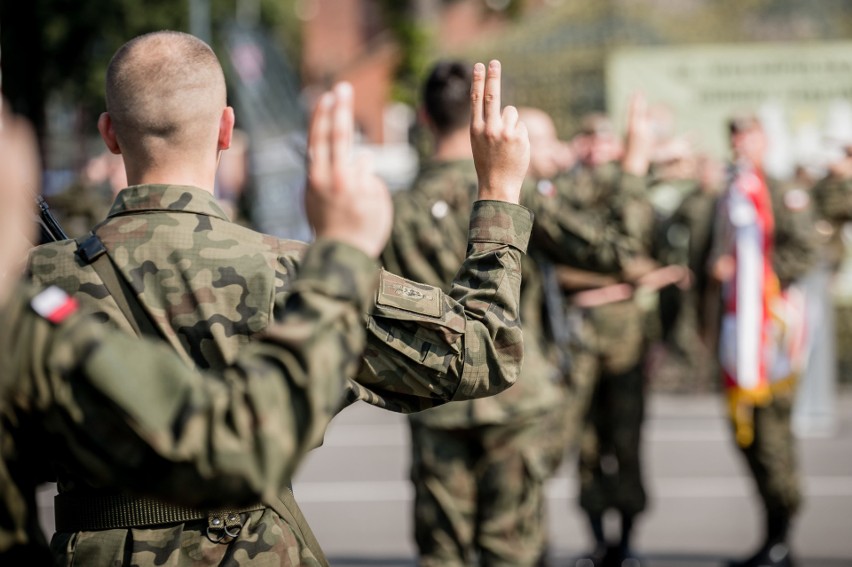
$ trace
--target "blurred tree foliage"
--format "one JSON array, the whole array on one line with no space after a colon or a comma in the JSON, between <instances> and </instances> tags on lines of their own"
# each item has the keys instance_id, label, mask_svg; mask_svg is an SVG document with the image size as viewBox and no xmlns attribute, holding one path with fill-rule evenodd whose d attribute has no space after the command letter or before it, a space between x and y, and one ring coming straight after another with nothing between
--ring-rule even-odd
<instances>
[{"instance_id":1,"label":"blurred tree foliage","mask_svg":"<svg viewBox=\"0 0 852 567\"><path fill-rule=\"evenodd\" d=\"M109 0L29 0L25 2L0 2L0 47L2 51L3 90L14 110L27 116L34 122L41 138L46 134L45 108L49 98L56 95L74 104L85 116L99 112L103 107L103 89L106 67L114 52L126 41L140 34L165 29L188 31L189 19L189 2L169 0ZM234 19L238 1L258 3L259 24L268 28L290 55L297 55L300 27L291 3L272 0L209 0L215 39L217 27Z\"/></svg>"},{"instance_id":2,"label":"blurred tree foliage","mask_svg":"<svg viewBox=\"0 0 852 567\"><path fill-rule=\"evenodd\" d=\"M392 96L395 100L414 106L417 104L419 88L431 56L431 43L428 28L422 18L417 18L417 0L379 0L385 25L397 43L400 56L395 72L394 88Z\"/></svg>"},{"instance_id":3,"label":"blurred tree foliage","mask_svg":"<svg viewBox=\"0 0 852 567\"><path fill-rule=\"evenodd\" d=\"M433 43L433 30L435 14L448 5L461 0L377 0L381 8L385 26L396 42L400 56L395 73L394 89L392 96L395 100L416 106L420 87L430 64L435 58L437 52L442 52L441 48ZM526 0L506 0L490 4L482 0L482 14L495 13L517 21L522 16Z\"/></svg>"}]
</instances>

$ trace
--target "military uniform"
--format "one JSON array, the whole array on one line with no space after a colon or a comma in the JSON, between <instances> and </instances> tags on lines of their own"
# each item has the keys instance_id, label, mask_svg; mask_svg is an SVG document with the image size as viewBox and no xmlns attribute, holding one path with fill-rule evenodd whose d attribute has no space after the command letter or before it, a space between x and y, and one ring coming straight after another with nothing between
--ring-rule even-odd
<instances>
[{"instance_id":1,"label":"military uniform","mask_svg":"<svg viewBox=\"0 0 852 567\"><path fill-rule=\"evenodd\" d=\"M94 229L118 271L136 295L156 329L188 361L200 367L218 369L232 361L240 348L271 323L275 305L287 299L301 264L305 244L265 237L228 221L210 193L192 187L159 185L132 186L119 194L108 218ZM449 401L490 395L514 383L523 349L517 308L521 260L531 226L530 213L515 205L490 201L479 204L471 216L468 257L452 289L447 293L382 272L375 305L366 321L368 345L355 381L349 384L348 402L358 399L394 411L415 411ZM240 530L219 545L204 535L211 519L182 522L157 522L149 528L137 529L138 522L113 525L66 521L51 546L66 564L72 561L95 565L129 560L132 564L218 564L231 561L281 565L323 565L327 562L289 492L242 516ZM76 243L68 241L36 248L29 261L34 281L59 285L130 333L132 328L94 269L75 254ZM98 502L97 490L69 474L60 478L60 498L67 494Z\"/></svg>"},{"instance_id":2,"label":"military uniform","mask_svg":"<svg viewBox=\"0 0 852 567\"><path fill-rule=\"evenodd\" d=\"M111 189L105 185L89 185L79 182L72 185L63 191L46 197L47 202L60 225L69 237L75 238L86 234L91 227L102 219L108 211L112 197Z\"/></svg>"},{"instance_id":3,"label":"military uniform","mask_svg":"<svg viewBox=\"0 0 852 567\"><path fill-rule=\"evenodd\" d=\"M512 388L492 398L450 404L410 416L412 436L412 478L415 488L415 536L422 566L468 565L477 555L482 565L534 565L543 552L545 537L543 481L557 468L565 448L566 385L552 359L543 333L541 273L530 258L524 264L521 300L525 353L521 379ZM395 219L390 243L382 257L388 269L445 288L463 261L466 220L478 186L472 160L431 162L422 168L411 190L394 195ZM621 241L605 239L605 224L576 210L556 206L547 187L525 186L522 203L532 208L537 218L533 232L538 254L568 262L589 262L596 268L616 266L629 255L631 246Z\"/></svg>"},{"instance_id":4,"label":"military uniform","mask_svg":"<svg viewBox=\"0 0 852 567\"><path fill-rule=\"evenodd\" d=\"M605 510L616 509L629 521L646 508L646 497L640 467L640 437L644 411L644 385L643 364L645 348L644 314L634 294L636 290L621 271L604 279L591 277L586 271L562 267L559 271L566 303L572 317L580 322L572 356L574 364L573 380L583 387L584 395L579 398L588 404L577 415L585 418L585 426L575 425L575 429L581 429L579 459L580 505L590 518L599 545L603 542L600 520ZM577 209L592 212L610 210L613 202L629 198L628 204L621 209L621 219L613 218L612 222L622 222L624 234L629 236L635 244L633 259L646 258L650 250L653 213L646 196L646 179L623 173L617 164L613 163L594 168L578 167L556 179L559 196Z\"/></svg>"},{"instance_id":5,"label":"military uniform","mask_svg":"<svg viewBox=\"0 0 852 567\"><path fill-rule=\"evenodd\" d=\"M815 215L822 222L817 225L818 231L825 241L826 258L831 268L836 270L845 257L846 251L842 237L844 224L852 221L852 180L830 175L817 182L811 191Z\"/></svg>"},{"instance_id":6,"label":"military uniform","mask_svg":"<svg viewBox=\"0 0 852 567\"><path fill-rule=\"evenodd\" d=\"M241 351L235 363L216 375L204 375L185 365L171 349L157 342L142 342L79 314L75 301L55 287L45 291L21 286L0 312L0 432L0 563L7 565L53 565L36 515L35 486L44 479L49 456L63 455L62 464L100 486L123 487L192 507L241 506L282 490L304 454L319 442L344 393L345 377L353 372L367 339L360 317L374 298L376 262L346 245L326 242L309 249L287 304L279 306L284 317ZM303 326L314 330L309 335L300 331Z\"/></svg>"},{"instance_id":7,"label":"military uniform","mask_svg":"<svg viewBox=\"0 0 852 567\"><path fill-rule=\"evenodd\" d=\"M753 408L753 441L745 446L738 445L751 471L766 512L767 540L786 539L790 520L796 515L801 503L801 495L795 445L791 424L791 413L795 390L795 375L792 380L785 380L773 385L769 399ZM814 237L812 211L807 193L800 189L789 189L774 180L767 179L773 219L771 264L783 290L805 275L816 264L817 254ZM711 253L711 264L718 251L714 249ZM732 427L736 426L732 415Z\"/></svg>"}]
</instances>

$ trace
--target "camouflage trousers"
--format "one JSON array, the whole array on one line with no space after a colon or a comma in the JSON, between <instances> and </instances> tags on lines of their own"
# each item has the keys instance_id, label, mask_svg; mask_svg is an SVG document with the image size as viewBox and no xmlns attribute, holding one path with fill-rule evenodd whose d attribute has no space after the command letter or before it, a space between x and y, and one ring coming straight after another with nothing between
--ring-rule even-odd
<instances>
[{"instance_id":1,"label":"camouflage trousers","mask_svg":"<svg viewBox=\"0 0 852 567\"><path fill-rule=\"evenodd\" d=\"M791 413L793 402L793 394L789 392L776 393L768 405L754 408L754 438L752 444L747 447L738 447L745 458L768 516L792 518L798 510L802 499L797 461L795 440L791 426Z\"/></svg>"},{"instance_id":2,"label":"camouflage trousers","mask_svg":"<svg viewBox=\"0 0 852 567\"><path fill-rule=\"evenodd\" d=\"M579 460L580 506L591 516L601 516L608 508L616 509L625 515L634 516L645 509L646 499L640 464L641 427L644 417L644 376L642 366L645 342L642 329L643 322L641 310L632 302L626 301L594 308L587 313L584 334L584 347L575 353L575 379L592 390L580 441Z\"/></svg>"},{"instance_id":3,"label":"camouflage trousers","mask_svg":"<svg viewBox=\"0 0 852 567\"><path fill-rule=\"evenodd\" d=\"M513 423L478 426L460 429L439 429L412 422L412 463L411 478L415 488L414 527L420 567L460 567L475 564L492 567L505 566L523 567L535 565L544 552L546 535L544 483L560 463L564 452L563 407Z\"/></svg>"},{"instance_id":4,"label":"camouflage trousers","mask_svg":"<svg viewBox=\"0 0 852 567\"><path fill-rule=\"evenodd\" d=\"M162 527L102 530L55 534L51 542L51 550L57 558L56 565L96 567L104 566L175 567L225 566L280 567L324 567L328 564L314 555L296 531L271 509L265 509L243 514L243 526L236 538L227 543L215 543L206 536L207 521L203 520Z\"/></svg>"}]
</instances>

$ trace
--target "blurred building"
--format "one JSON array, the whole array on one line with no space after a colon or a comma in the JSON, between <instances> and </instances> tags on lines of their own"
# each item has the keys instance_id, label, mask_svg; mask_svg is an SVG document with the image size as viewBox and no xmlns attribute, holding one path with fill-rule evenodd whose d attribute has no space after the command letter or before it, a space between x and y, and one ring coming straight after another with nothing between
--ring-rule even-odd
<instances>
[{"instance_id":1,"label":"blurred building","mask_svg":"<svg viewBox=\"0 0 852 567\"><path fill-rule=\"evenodd\" d=\"M616 49L634 46L650 46L841 40L852 36L852 5L843 0L825 0L817 3L792 0L599 0L594 2L569 0L398 0L396 4L405 4L412 24L427 29L430 41L429 59L445 55L482 59L497 57L503 61L508 79L509 95L515 104L543 108L554 117L561 135L575 132L578 117L589 111L606 109L606 60ZM302 71L305 84L323 84L333 80L350 79L359 93L356 114L366 138L375 144L385 141L384 110L393 93L395 67L401 55L394 37L383 21L385 3L380 0L300 0L304 43Z\"/></svg>"}]
</instances>

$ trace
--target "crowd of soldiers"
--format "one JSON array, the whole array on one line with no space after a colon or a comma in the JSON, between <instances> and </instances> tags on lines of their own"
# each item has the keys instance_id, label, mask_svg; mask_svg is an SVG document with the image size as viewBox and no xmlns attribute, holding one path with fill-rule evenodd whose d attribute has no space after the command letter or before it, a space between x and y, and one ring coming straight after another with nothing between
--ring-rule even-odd
<instances>
[{"instance_id":1,"label":"crowd of soldiers","mask_svg":"<svg viewBox=\"0 0 852 567\"><path fill-rule=\"evenodd\" d=\"M410 189L391 196L366 161L353 159L353 89L341 83L318 99L309 126L305 211L317 237L312 244L271 238L231 221L213 194L220 154L231 146L235 117L226 101L223 71L209 46L187 34L160 31L133 39L115 53L106 76L106 109L97 124L110 154L122 157L123 172L104 157L116 190L112 206L82 234L29 250L23 282L17 284L15 262L25 255L27 188L38 185L31 135L21 119L4 115L2 133L3 249L0 432L0 556L4 565L328 565L294 498L289 482L304 455L321 442L327 424L343 407L358 400L410 416L414 535L422 566L535 566L549 563L544 486L568 454L577 457L581 504L593 543L575 566L642 565L631 544L635 522L646 506L640 455L645 389L663 359L720 351L735 441L753 474L766 514L765 539L753 556L731 566L792 565L787 537L800 500L790 415L800 357L755 358L759 381L725 358L725 345L734 340L734 360L744 352L735 331L755 317L766 327L778 301L793 298L797 280L817 262L812 203L835 229L852 215L845 196L852 169L844 161L810 193L776 184L762 172L766 138L757 118L739 115L729 123L734 166L726 182L721 163L696 155L665 127L640 95L632 98L624 137L602 113L588 116L573 141L559 141L551 118L540 109L500 107L501 65L439 61L424 82L421 115L435 142ZM57 481L56 530L48 546L35 515L35 486ZM757 287L743 277L745 259L762 267ZM766 353L776 337L766 330L752 350ZM604 533L609 510L620 518L618 535ZM756 293L757 315L743 307L745 292ZM783 377L768 372L784 359Z\"/></svg>"}]
</instances>

